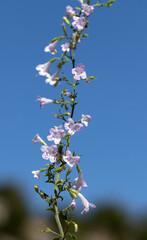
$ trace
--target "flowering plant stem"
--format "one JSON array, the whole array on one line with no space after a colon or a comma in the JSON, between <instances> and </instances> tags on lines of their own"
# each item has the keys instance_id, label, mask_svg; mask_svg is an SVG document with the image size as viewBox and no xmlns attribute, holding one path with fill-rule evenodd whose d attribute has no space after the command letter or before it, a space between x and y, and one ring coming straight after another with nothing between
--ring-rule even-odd
<instances>
[{"instance_id":1,"label":"flowering plant stem","mask_svg":"<svg viewBox=\"0 0 147 240\"><path fill-rule=\"evenodd\" d=\"M73 118L74 109L75 107L75 79L73 76L73 98L74 100L72 105L71 118ZM72 58L72 67L75 68L75 58L74 47L72 53L73 53Z\"/></svg>"},{"instance_id":2,"label":"flowering plant stem","mask_svg":"<svg viewBox=\"0 0 147 240\"><path fill-rule=\"evenodd\" d=\"M58 209L57 204L57 200L54 206L55 214L55 216L56 222L60 233L61 239L64 239L64 234L62 226L60 221ZM56 181L55 184L54 189L54 193L55 199L57 196L56 197L57 188L57 183L59 179L60 175L60 173L57 173Z\"/></svg>"},{"instance_id":3,"label":"flowering plant stem","mask_svg":"<svg viewBox=\"0 0 147 240\"><path fill-rule=\"evenodd\" d=\"M66 14L63 18L62 28L64 36L56 37L52 39L49 45L45 47L44 51L53 54L53 55L58 54L56 47L61 40L68 41L61 45L62 51L61 57L55 57L43 64L39 64L36 68L40 75L46 77L45 82L50 85L56 87L61 83L61 86L67 84L61 92L59 100L54 100L38 96L37 99L40 103L41 109L46 104L52 103L60 106L58 114L54 114L54 117L62 121L62 125L54 126L54 128L50 128L50 135L47 136L47 140L55 144L49 145L37 134L33 140L33 143L40 142L41 144L42 158L50 162L44 165L47 167L32 172L35 178L39 179L42 172L44 177L48 177L46 183L53 184L54 186L54 192L53 196L39 189L38 185L33 186L35 190L45 202L47 202L49 206L47 210L53 212L55 216L55 220L60 233L56 233L48 227L41 232L52 232L56 237L52 240L65 240L69 237L75 240L78 238L75 234L78 230L78 224L70 216L70 212L76 209L76 204L77 198L80 198L83 208L82 214L88 212L90 207L95 208L96 206L88 201L81 193L82 188L88 187L84 180L82 172L79 165L81 155L69 150L70 144L71 136L82 130L85 124L86 128L91 120L91 116L82 114L81 118L76 121L73 118L76 104L78 104L76 100L77 96L76 87L80 81L85 80L87 84L96 77L92 76L87 77L84 64L80 63L75 67L75 53L77 46L88 34L83 34L83 32L87 27L89 23L89 16L93 13L94 7L101 7L105 6L110 7L115 0L110 0L105 4L100 0L94 5L90 5L91 0L78 0L81 4L81 8L77 8L73 9L70 5L66 7ZM68 192L72 199L71 203L64 209L59 211L59 200L64 200L62 194L64 192ZM67 78L63 71L61 77L61 68L67 63L72 65L71 74L72 72L73 81ZM52 75L49 70L50 65L56 61L58 61L57 67L57 71ZM76 165L78 176L73 180L69 176ZM69 225L74 226L75 233L69 231ZM67 27L72 31L72 35L68 36ZM63 218L65 229L63 229L60 218ZM62 180L61 176L64 176Z\"/></svg>"}]
</instances>

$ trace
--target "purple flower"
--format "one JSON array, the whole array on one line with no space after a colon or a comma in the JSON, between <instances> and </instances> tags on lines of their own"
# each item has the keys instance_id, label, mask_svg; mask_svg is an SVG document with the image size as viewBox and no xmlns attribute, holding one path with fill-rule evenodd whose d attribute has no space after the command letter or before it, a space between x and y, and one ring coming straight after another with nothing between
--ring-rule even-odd
<instances>
[{"instance_id":1,"label":"purple flower","mask_svg":"<svg viewBox=\"0 0 147 240\"><path fill-rule=\"evenodd\" d=\"M63 156L63 160L68 164L70 168L73 168L74 165L78 164L78 163L80 160L80 156L73 156L71 152L68 150L66 151L66 155Z\"/></svg>"},{"instance_id":2,"label":"purple flower","mask_svg":"<svg viewBox=\"0 0 147 240\"><path fill-rule=\"evenodd\" d=\"M68 206L72 208L72 210L76 210L76 199L74 197L70 205Z\"/></svg>"},{"instance_id":3,"label":"purple flower","mask_svg":"<svg viewBox=\"0 0 147 240\"><path fill-rule=\"evenodd\" d=\"M82 5L83 1L83 0L76 0L79 1Z\"/></svg>"},{"instance_id":4,"label":"purple flower","mask_svg":"<svg viewBox=\"0 0 147 240\"><path fill-rule=\"evenodd\" d=\"M49 159L51 163L52 163L56 162L58 165L57 156L58 156L57 147L56 145L52 145L50 146L42 146L41 149L42 153L43 151L42 157L43 159L48 160Z\"/></svg>"},{"instance_id":5,"label":"purple flower","mask_svg":"<svg viewBox=\"0 0 147 240\"><path fill-rule=\"evenodd\" d=\"M32 171L32 174L34 174L34 178L35 178L39 179L40 177L40 175L41 171L39 170L35 170L37 171Z\"/></svg>"},{"instance_id":6,"label":"purple flower","mask_svg":"<svg viewBox=\"0 0 147 240\"><path fill-rule=\"evenodd\" d=\"M64 52L67 52L65 51L69 52L70 50L70 45L67 41L66 43L61 45L63 53Z\"/></svg>"},{"instance_id":7,"label":"purple flower","mask_svg":"<svg viewBox=\"0 0 147 240\"><path fill-rule=\"evenodd\" d=\"M50 52L52 55L53 53L53 55L58 53L56 49L55 50L57 43L60 41L58 40L55 41L51 43L47 46L44 48L45 53L46 52Z\"/></svg>"},{"instance_id":8,"label":"purple flower","mask_svg":"<svg viewBox=\"0 0 147 240\"><path fill-rule=\"evenodd\" d=\"M43 139L38 135L40 134L36 134L33 140L32 141L33 145L34 144L37 142L39 142L44 143Z\"/></svg>"},{"instance_id":9,"label":"purple flower","mask_svg":"<svg viewBox=\"0 0 147 240\"><path fill-rule=\"evenodd\" d=\"M38 74L42 76L48 76L49 73L50 75L49 69L50 63L51 65L50 61L43 64L38 64L40 65L36 66L36 70L40 72Z\"/></svg>"},{"instance_id":10,"label":"purple flower","mask_svg":"<svg viewBox=\"0 0 147 240\"><path fill-rule=\"evenodd\" d=\"M69 92L64 93L66 94L66 96L70 97L71 95L71 93Z\"/></svg>"},{"instance_id":11,"label":"purple flower","mask_svg":"<svg viewBox=\"0 0 147 240\"><path fill-rule=\"evenodd\" d=\"M88 122L91 121L91 116L90 115L86 115L82 114L82 118L81 121L84 125L85 123L86 128L88 126Z\"/></svg>"},{"instance_id":12,"label":"purple flower","mask_svg":"<svg viewBox=\"0 0 147 240\"><path fill-rule=\"evenodd\" d=\"M82 13L86 15L87 16L91 15L93 13L94 7L87 4L88 3L83 3L82 6Z\"/></svg>"},{"instance_id":13,"label":"purple flower","mask_svg":"<svg viewBox=\"0 0 147 240\"><path fill-rule=\"evenodd\" d=\"M72 19L74 14L75 14L75 10L70 6L67 6L66 9L66 15L68 19Z\"/></svg>"},{"instance_id":14,"label":"purple flower","mask_svg":"<svg viewBox=\"0 0 147 240\"><path fill-rule=\"evenodd\" d=\"M87 21L85 18L86 17L81 17L73 16L73 20L74 20L72 24L72 26L78 29L78 31L82 31L86 25Z\"/></svg>"},{"instance_id":15,"label":"purple flower","mask_svg":"<svg viewBox=\"0 0 147 240\"><path fill-rule=\"evenodd\" d=\"M87 199L80 193L78 193L77 196L79 196L82 202L83 208L83 212L82 210L81 214L86 213L89 211L89 206L93 207L93 208L97 207L92 203L89 203Z\"/></svg>"},{"instance_id":16,"label":"purple flower","mask_svg":"<svg viewBox=\"0 0 147 240\"><path fill-rule=\"evenodd\" d=\"M43 108L43 105L46 104L50 103L54 103L54 100L49 99L42 97L38 96L37 99L39 102L40 100L40 108Z\"/></svg>"},{"instance_id":17,"label":"purple flower","mask_svg":"<svg viewBox=\"0 0 147 240\"><path fill-rule=\"evenodd\" d=\"M89 211L89 206L95 208L96 207L93 203L89 203L87 199L80 193L78 193L77 196L80 197L83 207L83 212L82 210L81 214L86 213ZM72 208L72 210L75 210L76 208L76 200L74 197L70 205L68 206Z\"/></svg>"},{"instance_id":18,"label":"purple flower","mask_svg":"<svg viewBox=\"0 0 147 240\"><path fill-rule=\"evenodd\" d=\"M47 80L46 78L45 82L50 84L51 85L55 85L57 82L56 77L57 79L60 73L61 68L58 67L58 69L56 73L52 75L50 74L47 75Z\"/></svg>"},{"instance_id":19,"label":"purple flower","mask_svg":"<svg viewBox=\"0 0 147 240\"><path fill-rule=\"evenodd\" d=\"M72 118L68 118L68 124L67 121L64 125L65 129L69 131L67 132L71 135L75 135L74 134L79 131L83 128L83 125L80 123L74 123L73 119Z\"/></svg>"},{"instance_id":20,"label":"purple flower","mask_svg":"<svg viewBox=\"0 0 147 240\"><path fill-rule=\"evenodd\" d=\"M80 78L85 79L87 76L85 70L85 66L84 65L80 63L77 67L72 69L72 74L74 74L74 78L77 80L80 80Z\"/></svg>"},{"instance_id":21,"label":"purple flower","mask_svg":"<svg viewBox=\"0 0 147 240\"><path fill-rule=\"evenodd\" d=\"M51 128L50 130L50 134L52 135L47 136L48 141L54 141L55 144L59 144L61 140L65 135L65 131L62 129L62 125L59 126L54 128Z\"/></svg>"},{"instance_id":22,"label":"purple flower","mask_svg":"<svg viewBox=\"0 0 147 240\"><path fill-rule=\"evenodd\" d=\"M74 188L79 192L80 191L82 187L87 187L87 185L83 178L83 176L82 172L79 172L79 176L76 178L75 178L73 183L72 186Z\"/></svg>"}]
</instances>

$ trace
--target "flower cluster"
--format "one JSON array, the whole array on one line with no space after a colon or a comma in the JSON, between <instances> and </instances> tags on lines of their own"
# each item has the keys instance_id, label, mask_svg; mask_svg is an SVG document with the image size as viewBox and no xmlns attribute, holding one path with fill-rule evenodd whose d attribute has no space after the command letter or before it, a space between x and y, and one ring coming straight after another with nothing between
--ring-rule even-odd
<instances>
[{"instance_id":1,"label":"flower cluster","mask_svg":"<svg viewBox=\"0 0 147 240\"><path fill-rule=\"evenodd\" d=\"M94 75L87 77L84 64L80 63L75 65L75 53L78 43L81 43L83 38L87 37L88 35L83 33L84 30L88 28L89 20L90 15L94 12L94 7L107 6L111 5L114 0L110 0L107 4L104 4L100 1L94 5L90 5L90 0L85 1L83 0L78 0L81 6L75 9L68 5L65 11L66 16L63 16L63 23L61 24L63 32L63 36L55 37L44 49L45 52L55 56L44 64L39 64L36 68L38 75L45 77L45 83L55 87L60 83L60 87L64 86L61 92L59 100L53 100L49 98L38 96L36 100L40 102L40 108L47 104L52 103L60 105L59 112L53 116L62 121L62 124L53 127L49 129L50 134L47 136L48 144L37 134L32 141L34 143L38 142L42 144L41 148L42 154L42 158L48 162L45 164L45 168L38 170L31 171L35 178L40 179L40 174L44 172L43 176L47 178L46 183L54 184L54 193L50 195L39 189L38 185L35 185L35 190L40 196L44 200L49 204L48 210L54 212L57 225L59 230L59 234L54 232L50 228L42 231L47 231L51 232L57 236L55 239L66 239L67 232L63 230L59 215L58 204L58 199L63 200L63 191L68 192L72 198L71 204L64 210L60 211L60 216L64 215L64 219L69 219L69 212L76 209L76 204L77 198L80 198L83 208L81 214L89 212L89 207L95 208L94 204L89 202L81 193L82 189L88 186L84 180L82 172L79 165L81 155L71 150L71 145L70 141L72 136L83 129L84 124L87 128L92 116L82 114L81 119L74 121L73 117L77 103L77 94L76 90L81 80L86 80L87 84L91 79L95 79ZM68 68L70 67L70 71L71 77L67 78L62 69L65 64L72 64ZM73 180L69 175L75 167L77 170L78 176ZM75 233L77 230L77 225L73 220L67 220L64 222L68 225L73 224L75 228ZM57 61L55 73L51 75L50 66ZM65 178L61 179L61 172L66 170ZM58 46L61 40L65 41L60 45L60 49L58 51ZM61 56L57 57L57 56L61 50ZM69 34L67 28L70 28ZM75 239L74 235L73 239Z\"/></svg>"}]
</instances>

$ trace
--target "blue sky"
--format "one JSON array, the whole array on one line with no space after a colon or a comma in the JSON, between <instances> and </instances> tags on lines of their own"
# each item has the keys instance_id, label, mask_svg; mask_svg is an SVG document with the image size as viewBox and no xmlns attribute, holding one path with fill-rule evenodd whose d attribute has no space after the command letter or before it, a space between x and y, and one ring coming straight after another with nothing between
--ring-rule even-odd
<instances>
[{"instance_id":1,"label":"blue sky","mask_svg":"<svg viewBox=\"0 0 147 240\"><path fill-rule=\"evenodd\" d=\"M96 8L90 19L89 28L84 32L89 34L88 39L84 39L77 47L76 64L82 62L85 66L87 74L96 76L98 80L92 81L88 84L81 82L78 88L79 93L78 97L79 103L74 117L79 119L82 113L92 115L92 120L88 127L72 137L72 148L83 155L80 163L88 188L83 190L83 194L93 203L110 200L119 201L129 207L134 211L142 210L147 208L147 113L147 96L146 92L147 86L147 27L147 0L117 0L111 8ZM49 43L51 39L62 34L61 25L66 6L80 6L79 2L72 0L60 0L52 1L46 0L38 1L34 0L18 1L5 0L0 2L0 30L1 34L0 55L0 63L1 69L0 73L1 85L0 91L1 113L0 121L1 145L1 158L0 177L1 185L13 181L24 189L32 206L43 206L42 200L36 195L33 189L34 184L39 183L31 176L31 171L44 166L45 161L41 157L40 144L33 145L31 141L37 132L44 138L49 134L49 128L61 123L54 119L52 113L58 110L54 105L46 105L43 110L39 108L39 103L36 103L36 96L39 95L53 99L58 97L61 88L53 88L45 83L43 77L38 77L35 68L38 64L43 63L51 59L52 55L43 51L44 47Z\"/></svg>"}]
</instances>

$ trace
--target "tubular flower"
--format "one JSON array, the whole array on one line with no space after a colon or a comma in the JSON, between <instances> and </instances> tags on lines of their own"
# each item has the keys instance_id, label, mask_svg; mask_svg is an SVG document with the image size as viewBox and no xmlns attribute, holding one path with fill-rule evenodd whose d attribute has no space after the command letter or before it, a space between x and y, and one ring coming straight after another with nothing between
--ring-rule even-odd
<instances>
[{"instance_id":1,"label":"tubular flower","mask_svg":"<svg viewBox=\"0 0 147 240\"><path fill-rule=\"evenodd\" d=\"M77 67L72 69L72 74L73 74L75 79L78 80L80 80L80 78L85 79L87 76L85 70L85 66L84 65L80 63L80 65L79 63Z\"/></svg>"},{"instance_id":2,"label":"tubular flower","mask_svg":"<svg viewBox=\"0 0 147 240\"><path fill-rule=\"evenodd\" d=\"M66 155L63 156L63 160L68 164L71 169L72 167L73 169L74 165L78 164L78 163L80 160L80 156L73 156L71 152L68 150L66 151Z\"/></svg>"},{"instance_id":3,"label":"tubular flower","mask_svg":"<svg viewBox=\"0 0 147 240\"><path fill-rule=\"evenodd\" d=\"M81 17L73 16L73 20L75 21L72 22L72 26L78 29L78 31L81 31L85 28L87 21L85 17Z\"/></svg>"},{"instance_id":4,"label":"tubular flower","mask_svg":"<svg viewBox=\"0 0 147 240\"><path fill-rule=\"evenodd\" d=\"M55 85L57 82L56 77L57 79L60 73L61 67L60 69L59 66L57 71L54 75L48 74L47 76L47 80L46 78L45 82L50 84L51 85Z\"/></svg>"},{"instance_id":5,"label":"tubular flower","mask_svg":"<svg viewBox=\"0 0 147 240\"><path fill-rule=\"evenodd\" d=\"M85 181L84 181L82 172L79 172L79 176L76 178L75 178L73 183L72 186L74 188L79 192L80 191L82 187L88 187Z\"/></svg>"},{"instance_id":6,"label":"tubular flower","mask_svg":"<svg viewBox=\"0 0 147 240\"><path fill-rule=\"evenodd\" d=\"M70 45L67 41L66 43L61 45L63 53L64 52L67 52L65 51L69 52L70 50Z\"/></svg>"},{"instance_id":7,"label":"tubular flower","mask_svg":"<svg viewBox=\"0 0 147 240\"><path fill-rule=\"evenodd\" d=\"M57 157L58 153L57 150L57 146L56 145L53 145L49 146L42 146L41 149L42 153L43 151L42 157L43 159L48 160L49 159L51 163L52 163L56 162L58 165Z\"/></svg>"},{"instance_id":8,"label":"tubular flower","mask_svg":"<svg viewBox=\"0 0 147 240\"><path fill-rule=\"evenodd\" d=\"M69 123L65 122L64 126L67 131L68 129L68 133L71 135L75 135L74 134L79 131L83 128L83 125L80 123L74 123L73 119L72 118L68 118L68 122Z\"/></svg>"},{"instance_id":9,"label":"tubular flower","mask_svg":"<svg viewBox=\"0 0 147 240\"><path fill-rule=\"evenodd\" d=\"M86 115L82 114L82 118L81 121L84 125L85 123L86 128L88 126L88 122L91 121L91 116L90 115Z\"/></svg>"},{"instance_id":10,"label":"tubular flower","mask_svg":"<svg viewBox=\"0 0 147 240\"><path fill-rule=\"evenodd\" d=\"M83 207L83 212L82 210L81 214L86 213L89 211L89 206L93 207L93 208L97 207L92 203L89 203L87 199L80 193L78 193L77 196L80 197Z\"/></svg>"},{"instance_id":11,"label":"tubular flower","mask_svg":"<svg viewBox=\"0 0 147 240\"><path fill-rule=\"evenodd\" d=\"M43 139L38 135L40 134L36 134L33 140L32 141L33 145L34 144L37 142L39 142L44 143Z\"/></svg>"},{"instance_id":12,"label":"tubular flower","mask_svg":"<svg viewBox=\"0 0 147 240\"><path fill-rule=\"evenodd\" d=\"M55 49L57 44L59 41L60 40L57 40L51 43L47 46L44 48L45 53L46 52L49 52L54 55L54 54L58 54L57 50Z\"/></svg>"},{"instance_id":13,"label":"tubular flower","mask_svg":"<svg viewBox=\"0 0 147 240\"><path fill-rule=\"evenodd\" d=\"M32 174L34 174L34 178L35 178L39 179L40 177L40 175L41 171L39 170L35 170L37 171L32 171Z\"/></svg>"},{"instance_id":14,"label":"tubular flower","mask_svg":"<svg viewBox=\"0 0 147 240\"><path fill-rule=\"evenodd\" d=\"M83 3L82 6L82 13L86 15L87 16L89 16L93 13L94 7L87 4L88 3Z\"/></svg>"},{"instance_id":15,"label":"tubular flower","mask_svg":"<svg viewBox=\"0 0 147 240\"><path fill-rule=\"evenodd\" d=\"M54 103L54 100L49 99L42 97L38 96L37 99L39 102L40 100L40 108L43 108L44 103L45 104Z\"/></svg>"},{"instance_id":16,"label":"tubular flower","mask_svg":"<svg viewBox=\"0 0 147 240\"><path fill-rule=\"evenodd\" d=\"M72 210L76 210L76 199L74 197L70 205L68 206L72 208Z\"/></svg>"},{"instance_id":17,"label":"tubular flower","mask_svg":"<svg viewBox=\"0 0 147 240\"><path fill-rule=\"evenodd\" d=\"M67 6L66 9L66 15L68 19L72 19L74 14L75 14L75 10L70 6Z\"/></svg>"},{"instance_id":18,"label":"tubular flower","mask_svg":"<svg viewBox=\"0 0 147 240\"><path fill-rule=\"evenodd\" d=\"M62 129L62 125L59 126L54 128L51 128L50 130L50 134L52 135L47 136L48 141L54 141L55 144L59 144L61 140L65 135L65 131Z\"/></svg>"},{"instance_id":19,"label":"tubular flower","mask_svg":"<svg viewBox=\"0 0 147 240\"><path fill-rule=\"evenodd\" d=\"M36 70L40 72L38 74L42 76L48 76L48 73L50 75L49 69L50 63L51 65L50 61L43 64L38 64L40 65L36 66Z\"/></svg>"},{"instance_id":20,"label":"tubular flower","mask_svg":"<svg viewBox=\"0 0 147 240\"><path fill-rule=\"evenodd\" d=\"M79 1L82 5L83 1L83 0L76 0Z\"/></svg>"}]
</instances>

